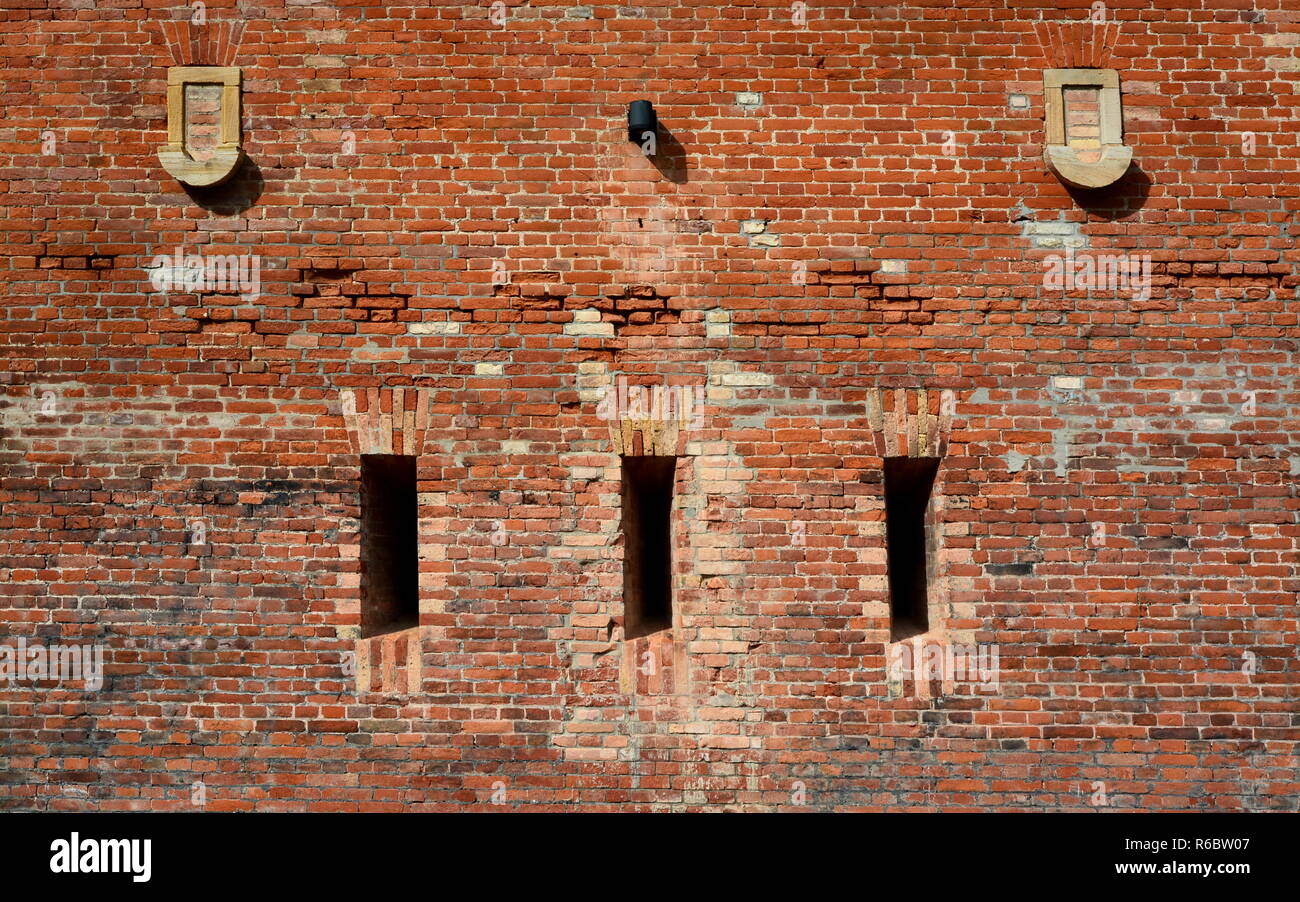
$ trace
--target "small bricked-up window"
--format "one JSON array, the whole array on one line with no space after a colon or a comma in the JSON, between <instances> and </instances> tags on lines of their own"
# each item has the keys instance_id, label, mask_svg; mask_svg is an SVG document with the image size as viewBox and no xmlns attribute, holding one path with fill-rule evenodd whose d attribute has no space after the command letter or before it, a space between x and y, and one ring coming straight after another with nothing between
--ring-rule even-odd
<instances>
[{"instance_id":1,"label":"small bricked-up window","mask_svg":"<svg viewBox=\"0 0 1300 902\"><path fill-rule=\"evenodd\" d=\"M889 457L884 460L886 528L891 615L891 640L896 641L927 631L929 627L928 604L928 573L933 555L932 537L927 535L926 523L931 494L940 458Z\"/></svg>"},{"instance_id":2,"label":"small bricked-up window","mask_svg":"<svg viewBox=\"0 0 1300 902\"><path fill-rule=\"evenodd\" d=\"M419 621L418 508L415 457L406 455L361 455L361 517L360 540L361 584L361 628L363 638L417 626Z\"/></svg>"},{"instance_id":3,"label":"small bricked-up window","mask_svg":"<svg viewBox=\"0 0 1300 902\"><path fill-rule=\"evenodd\" d=\"M1075 148L1080 162L1096 162L1101 156L1101 89L1095 86L1066 86L1062 91L1065 108L1065 126L1067 143Z\"/></svg>"},{"instance_id":4,"label":"small bricked-up window","mask_svg":"<svg viewBox=\"0 0 1300 902\"><path fill-rule=\"evenodd\" d=\"M676 458L671 456L624 456L622 460L622 530L624 538L624 634L626 638L635 638L670 628L672 624L672 571L671 514L675 480Z\"/></svg>"}]
</instances>

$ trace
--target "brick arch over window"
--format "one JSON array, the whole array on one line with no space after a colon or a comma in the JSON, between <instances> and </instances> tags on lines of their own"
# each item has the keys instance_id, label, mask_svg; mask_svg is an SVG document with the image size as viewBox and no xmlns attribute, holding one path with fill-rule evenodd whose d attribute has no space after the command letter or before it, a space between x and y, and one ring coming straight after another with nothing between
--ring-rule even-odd
<instances>
[{"instance_id":1,"label":"brick arch over window","mask_svg":"<svg viewBox=\"0 0 1300 902\"><path fill-rule=\"evenodd\" d=\"M430 408L431 392L424 389L399 387L378 389L345 390L340 393L342 412L353 452L357 454L395 454L418 455L422 453L431 418Z\"/></svg>"}]
</instances>

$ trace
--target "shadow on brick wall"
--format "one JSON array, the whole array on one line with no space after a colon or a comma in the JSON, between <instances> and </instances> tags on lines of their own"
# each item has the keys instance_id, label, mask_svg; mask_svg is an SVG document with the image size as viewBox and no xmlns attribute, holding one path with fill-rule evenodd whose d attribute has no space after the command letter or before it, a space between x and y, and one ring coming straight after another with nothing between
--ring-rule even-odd
<instances>
[{"instance_id":1,"label":"shadow on brick wall","mask_svg":"<svg viewBox=\"0 0 1300 902\"><path fill-rule=\"evenodd\" d=\"M1133 215L1143 208L1150 194L1152 179L1134 163L1120 179L1111 185L1096 189L1084 189L1066 186L1073 199L1090 214L1109 221L1115 221Z\"/></svg>"},{"instance_id":2,"label":"shadow on brick wall","mask_svg":"<svg viewBox=\"0 0 1300 902\"><path fill-rule=\"evenodd\" d=\"M661 121L658 128L658 143L652 161L660 174L675 184L686 184L689 180L688 164L684 147Z\"/></svg>"},{"instance_id":3,"label":"shadow on brick wall","mask_svg":"<svg viewBox=\"0 0 1300 902\"><path fill-rule=\"evenodd\" d=\"M249 209L258 199L263 191L265 183L259 167L251 158L245 156L233 174L223 183L208 187L183 186L192 200L205 210L221 215L237 215Z\"/></svg>"}]
</instances>

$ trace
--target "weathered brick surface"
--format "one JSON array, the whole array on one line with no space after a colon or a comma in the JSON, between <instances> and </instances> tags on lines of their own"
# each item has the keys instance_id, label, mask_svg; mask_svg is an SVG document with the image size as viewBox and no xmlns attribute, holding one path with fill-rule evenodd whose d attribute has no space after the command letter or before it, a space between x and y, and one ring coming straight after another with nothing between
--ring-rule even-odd
<instances>
[{"instance_id":1,"label":"weathered brick surface","mask_svg":"<svg viewBox=\"0 0 1300 902\"><path fill-rule=\"evenodd\" d=\"M1086 21L1093 5L809 2L752 2L506 2L501 25L490 3L207 3L208 24L130 0L84 4L0 1L2 215L0 617L5 641L96 642L108 647L104 689L0 686L0 808L190 809L200 780L207 810L537 808L1085 808L1297 810L1300 412L1296 265L1300 11L1294 1L1116 3L1101 26ZM997 647L999 684L892 678L881 466L886 454L939 454L932 641ZM419 450L422 622L417 630L359 640L358 454ZM676 614L672 631L623 640L618 453L654 449L680 454L675 514ZM1042 163L1042 69L1094 65L1121 71L1126 138L1139 168L1097 195L1066 190ZM226 187L186 190L160 168L166 67L183 62L242 66L246 168ZM1151 255L1151 292L1049 288L1043 261L1063 252ZM176 252L257 257L261 289L155 290L148 266ZM598 404L616 380L700 389L699 424L601 417ZM653 160L627 140L623 114L640 97L655 101L662 132Z\"/></svg>"}]
</instances>

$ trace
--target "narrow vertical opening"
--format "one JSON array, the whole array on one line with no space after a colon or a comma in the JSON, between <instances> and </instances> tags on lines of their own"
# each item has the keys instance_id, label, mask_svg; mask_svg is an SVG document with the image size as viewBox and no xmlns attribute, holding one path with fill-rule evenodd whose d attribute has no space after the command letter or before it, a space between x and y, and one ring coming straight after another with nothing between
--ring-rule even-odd
<instances>
[{"instance_id":1,"label":"narrow vertical opening","mask_svg":"<svg viewBox=\"0 0 1300 902\"><path fill-rule=\"evenodd\" d=\"M415 455L361 455L361 628L363 638L417 626L419 621L418 509Z\"/></svg>"},{"instance_id":2,"label":"narrow vertical opening","mask_svg":"<svg viewBox=\"0 0 1300 902\"><path fill-rule=\"evenodd\" d=\"M886 535L891 612L891 640L897 641L929 630L928 601L928 577L933 551L932 536L927 535L927 513L940 458L889 457L884 460Z\"/></svg>"},{"instance_id":3,"label":"narrow vertical opening","mask_svg":"<svg viewBox=\"0 0 1300 902\"><path fill-rule=\"evenodd\" d=\"M634 638L670 628L672 624L672 582L671 515L675 478L676 458L669 456L627 456L622 458L622 528L624 539L624 636Z\"/></svg>"}]
</instances>

